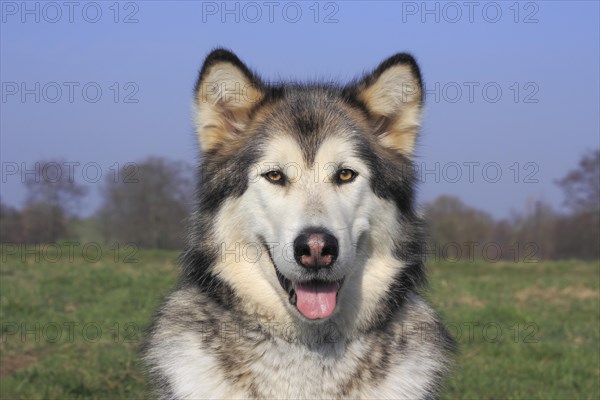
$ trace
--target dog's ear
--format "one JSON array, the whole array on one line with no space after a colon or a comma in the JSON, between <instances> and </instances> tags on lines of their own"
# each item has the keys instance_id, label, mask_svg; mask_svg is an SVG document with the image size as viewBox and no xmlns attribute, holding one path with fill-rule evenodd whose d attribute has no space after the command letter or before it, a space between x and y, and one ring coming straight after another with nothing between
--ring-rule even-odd
<instances>
[{"instance_id":1,"label":"dog's ear","mask_svg":"<svg viewBox=\"0 0 600 400\"><path fill-rule=\"evenodd\" d=\"M351 89L355 97L365 105L370 114L374 117L374 131L383 146L396 150L409 157L413 154L420 124L423 95L422 81L418 65L413 57L409 54L401 53L393 56L384 61L370 74L366 76Z\"/></svg>"},{"instance_id":2,"label":"dog's ear","mask_svg":"<svg viewBox=\"0 0 600 400\"><path fill-rule=\"evenodd\" d=\"M234 140L242 134L248 122L250 110L263 98L262 84L258 78L241 62L237 56L228 50L216 49L208 55L202 67L195 88L195 114L196 130L199 142L204 152L209 151L229 140Z\"/></svg>"}]
</instances>

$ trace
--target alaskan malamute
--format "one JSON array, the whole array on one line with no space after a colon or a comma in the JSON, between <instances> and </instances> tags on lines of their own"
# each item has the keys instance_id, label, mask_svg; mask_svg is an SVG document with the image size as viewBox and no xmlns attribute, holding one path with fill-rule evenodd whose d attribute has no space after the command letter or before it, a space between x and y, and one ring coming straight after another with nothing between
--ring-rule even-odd
<instances>
[{"instance_id":1,"label":"alaskan malamute","mask_svg":"<svg viewBox=\"0 0 600 400\"><path fill-rule=\"evenodd\" d=\"M326 83L298 84L266 84L231 52L220 48L208 54L195 87L195 113L197 136L202 151L197 207L191 218L187 247L182 255L179 285L165 300L148 332L143 353L158 398L269 398L273 399L376 398L430 398L438 395L451 359L453 344L436 314L420 294L425 286L423 225L414 205L415 177L411 162L419 129L423 95L420 71L412 55L397 54L384 61L371 73L345 86Z\"/></svg>"}]
</instances>

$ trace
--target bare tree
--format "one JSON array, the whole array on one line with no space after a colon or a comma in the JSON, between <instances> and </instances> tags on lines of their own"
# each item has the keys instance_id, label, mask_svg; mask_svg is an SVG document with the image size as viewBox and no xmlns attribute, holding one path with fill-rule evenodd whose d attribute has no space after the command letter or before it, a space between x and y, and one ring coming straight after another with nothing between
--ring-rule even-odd
<instances>
[{"instance_id":1,"label":"bare tree","mask_svg":"<svg viewBox=\"0 0 600 400\"><path fill-rule=\"evenodd\" d=\"M70 233L69 230L68 219L62 207L56 206L41 202L32 202L25 205L21 213L21 227L23 234L23 242L28 243L54 243L61 239L66 239Z\"/></svg>"},{"instance_id":2,"label":"bare tree","mask_svg":"<svg viewBox=\"0 0 600 400\"><path fill-rule=\"evenodd\" d=\"M442 251L446 248L460 248L460 258L470 258L476 256L474 249L492 240L494 232L494 220L489 214L471 207L463 203L459 198L451 196L440 196L433 202L425 206L425 212L430 234L430 246L438 251ZM447 255L454 258L459 255Z\"/></svg>"},{"instance_id":3,"label":"bare tree","mask_svg":"<svg viewBox=\"0 0 600 400\"><path fill-rule=\"evenodd\" d=\"M571 211L570 215L561 217L558 223L557 231L560 232L560 237L557 241L558 253L561 258L572 257L595 259L600 258L600 148L584 155L581 159L577 168L569 172L562 178L556 182L563 190L565 197L565 204Z\"/></svg>"},{"instance_id":4,"label":"bare tree","mask_svg":"<svg viewBox=\"0 0 600 400\"><path fill-rule=\"evenodd\" d=\"M570 209L576 213L584 211L596 211L600 210L600 148L584 155L581 159L577 168L569 172L562 178L555 182L563 189L565 196L565 203Z\"/></svg>"},{"instance_id":5,"label":"bare tree","mask_svg":"<svg viewBox=\"0 0 600 400\"><path fill-rule=\"evenodd\" d=\"M23 242L23 234L21 218L21 214L17 209L6 204L0 199L0 242L5 243L11 242L12 243L19 243Z\"/></svg>"},{"instance_id":6,"label":"bare tree","mask_svg":"<svg viewBox=\"0 0 600 400\"><path fill-rule=\"evenodd\" d=\"M141 247L152 248L179 248L183 242L184 221L189 212L193 188L191 173L192 169L185 163L169 161L159 157L152 157L136 164L130 164L116 181L113 176L109 176L105 182L103 204L98 213L103 235L107 241L115 240L123 244L133 243Z\"/></svg>"},{"instance_id":7,"label":"bare tree","mask_svg":"<svg viewBox=\"0 0 600 400\"><path fill-rule=\"evenodd\" d=\"M531 200L526 206L524 212L514 212L511 218L510 224L512 229L512 234L511 243L506 244L507 248L511 250L511 254L516 255L518 260L531 262L543 259L547 259L556 258L558 249L556 244L557 236L557 225L559 217L550 205L540 200Z\"/></svg>"},{"instance_id":8,"label":"bare tree","mask_svg":"<svg viewBox=\"0 0 600 400\"><path fill-rule=\"evenodd\" d=\"M51 206L57 207L63 210L65 214L70 215L74 214L82 197L87 193L87 187L75 181L75 177L69 174L65 166L67 163L63 160L52 160L50 161L42 161L35 163L36 167L36 174L26 174L25 183L27 190L26 204L41 203Z\"/></svg>"},{"instance_id":9,"label":"bare tree","mask_svg":"<svg viewBox=\"0 0 600 400\"><path fill-rule=\"evenodd\" d=\"M65 238L68 234L68 217L74 215L80 200L87 192L87 187L75 181L74 176L69 175L63 167L67 164L61 160L36 162L36 173L26 175L25 183L27 190L25 206L22 212L22 227L24 234L24 241L29 242L53 242Z\"/></svg>"}]
</instances>

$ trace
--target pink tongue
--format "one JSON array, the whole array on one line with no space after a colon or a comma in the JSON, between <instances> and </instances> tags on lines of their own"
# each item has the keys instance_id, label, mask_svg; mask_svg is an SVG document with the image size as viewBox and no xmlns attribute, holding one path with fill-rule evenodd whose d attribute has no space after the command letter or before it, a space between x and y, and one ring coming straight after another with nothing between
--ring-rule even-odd
<instances>
[{"instance_id":1,"label":"pink tongue","mask_svg":"<svg viewBox=\"0 0 600 400\"><path fill-rule=\"evenodd\" d=\"M298 309L306 318L315 319L325 318L332 314L335 308L338 285L336 282L332 283L316 285L298 284L296 288L297 302L296 304Z\"/></svg>"}]
</instances>

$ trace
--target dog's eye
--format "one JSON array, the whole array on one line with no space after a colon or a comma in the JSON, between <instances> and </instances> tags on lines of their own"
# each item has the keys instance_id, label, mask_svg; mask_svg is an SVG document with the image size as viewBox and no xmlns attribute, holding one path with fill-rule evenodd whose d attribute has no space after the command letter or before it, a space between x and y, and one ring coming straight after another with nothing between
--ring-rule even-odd
<instances>
[{"instance_id":1,"label":"dog's eye","mask_svg":"<svg viewBox=\"0 0 600 400\"><path fill-rule=\"evenodd\" d=\"M268 181L274 184L284 185L283 184L285 183L285 178L282 172L274 170L268 172L263 175Z\"/></svg>"},{"instance_id":2,"label":"dog's eye","mask_svg":"<svg viewBox=\"0 0 600 400\"><path fill-rule=\"evenodd\" d=\"M341 170L337 172L337 182L341 184L342 183L347 183L351 182L355 179L358 174L354 171L350 169L341 169Z\"/></svg>"}]
</instances>

